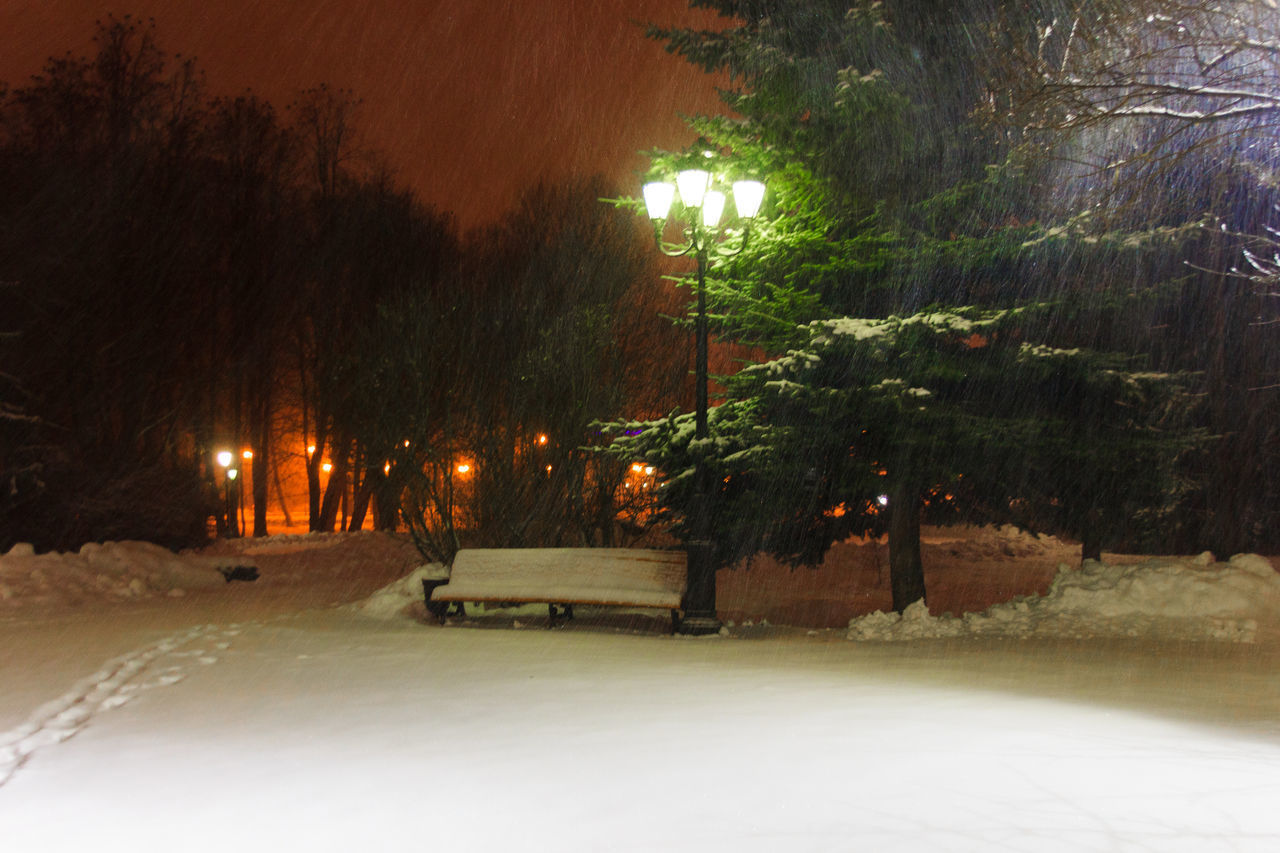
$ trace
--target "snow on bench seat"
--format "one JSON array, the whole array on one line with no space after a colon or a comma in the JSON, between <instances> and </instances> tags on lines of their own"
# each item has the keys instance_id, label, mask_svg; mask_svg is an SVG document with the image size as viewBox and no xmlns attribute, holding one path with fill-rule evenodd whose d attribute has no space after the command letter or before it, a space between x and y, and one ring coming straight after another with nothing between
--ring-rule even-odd
<instances>
[{"instance_id":1,"label":"snow on bench seat","mask_svg":"<svg viewBox=\"0 0 1280 853\"><path fill-rule=\"evenodd\" d=\"M536 548L528 549L463 549L456 554L448 583L431 591L432 602L505 602L623 606L679 610L684 595L686 574L685 553L678 551L608 548Z\"/></svg>"}]
</instances>

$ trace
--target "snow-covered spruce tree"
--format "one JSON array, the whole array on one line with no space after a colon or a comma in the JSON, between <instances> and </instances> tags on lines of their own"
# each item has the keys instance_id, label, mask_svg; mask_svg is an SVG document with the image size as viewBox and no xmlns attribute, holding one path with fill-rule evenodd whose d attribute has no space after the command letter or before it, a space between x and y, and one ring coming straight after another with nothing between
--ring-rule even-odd
<instances>
[{"instance_id":1,"label":"snow-covered spruce tree","mask_svg":"<svg viewBox=\"0 0 1280 853\"><path fill-rule=\"evenodd\" d=\"M945 309L885 319L835 318L806 325L806 344L776 359L744 369L729 380L728 400L712 412L712 439L698 444L688 415L628 426L621 446L668 472L663 499L678 530L691 487L694 460L702 454L721 486L715 504L719 558L724 564L762 550L793 564L817 563L832 543L851 535L888 533L894 608L900 610L925 596L919 543L919 523L1016 523L1032 529L1081 535L1087 557L1099 558L1102 542L1132 535L1168 504L1180 487L1173 466L1178 442L1192 439L1176 422L1180 408L1177 377L1127 370L1125 357L1084 350L1067 350L1029 343L1023 334L1042 305L1004 311Z\"/></svg>"},{"instance_id":2,"label":"snow-covered spruce tree","mask_svg":"<svg viewBox=\"0 0 1280 853\"><path fill-rule=\"evenodd\" d=\"M982 42L981 26L960 7L895 3L694 2L738 19L721 33L652 30L673 51L734 81L724 99L741 117L696 119L693 126L738 161L739 169L768 175L773 210L746 253L715 263L710 279L713 318L721 335L759 346L775 358L728 381L726 398L711 416L712 438L694 441L688 415L630 427L616 450L644 458L668 474L664 504L678 531L690 492L692 461L702 455L720 486L713 508L721 564L763 549L796 562L816 562L832 542L852 533L889 531L895 609L925 596L918 535L922 508L946 518L1031 523L1088 537L1091 553L1109 536L1105 520L1137 517L1135 507L1162 504L1175 492L1169 472L1183 435L1160 432L1162 406L1173 399L1156 376L1125 372L1126 357L1077 346L1081 342L1141 350L1154 299L1109 297L1109 277L1147 262L1155 240L1126 235L1088 235L1039 223L1032 202L1036 175L1019 166L1009 140L968 121L985 92L961 43ZM1071 328L1072 320L1104 315L1098 333Z\"/></svg>"}]
</instances>

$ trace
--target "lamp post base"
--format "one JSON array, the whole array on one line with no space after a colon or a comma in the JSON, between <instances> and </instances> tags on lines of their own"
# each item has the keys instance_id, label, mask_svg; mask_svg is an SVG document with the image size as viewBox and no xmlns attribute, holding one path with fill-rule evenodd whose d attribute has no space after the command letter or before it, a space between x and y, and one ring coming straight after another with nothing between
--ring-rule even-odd
<instances>
[{"instance_id":1,"label":"lamp post base","mask_svg":"<svg viewBox=\"0 0 1280 853\"><path fill-rule=\"evenodd\" d=\"M704 636L718 634L723 627L721 622L715 614L687 614L679 621L678 634L689 636Z\"/></svg>"},{"instance_id":2,"label":"lamp post base","mask_svg":"<svg viewBox=\"0 0 1280 853\"><path fill-rule=\"evenodd\" d=\"M715 597L714 543L706 539L696 539L686 543L687 559L687 588L685 598L685 614L678 629L679 634L692 636L702 636L719 633L722 625L716 614Z\"/></svg>"}]
</instances>

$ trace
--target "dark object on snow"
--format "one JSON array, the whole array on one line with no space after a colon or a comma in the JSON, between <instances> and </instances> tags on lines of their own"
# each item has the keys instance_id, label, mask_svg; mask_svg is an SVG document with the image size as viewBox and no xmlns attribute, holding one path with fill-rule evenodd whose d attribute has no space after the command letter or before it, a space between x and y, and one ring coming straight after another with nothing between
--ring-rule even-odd
<instances>
[{"instance_id":1,"label":"dark object on snow","mask_svg":"<svg viewBox=\"0 0 1280 853\"><path fill-rule=\"evenodd\" d=\"M254 581L258 579L259 575L259 571L255 566L249 565L244 565L240 566L235 566L219 567L218 570L224 577L227 583L234 581Z\"/></svg>"}]
</instances>

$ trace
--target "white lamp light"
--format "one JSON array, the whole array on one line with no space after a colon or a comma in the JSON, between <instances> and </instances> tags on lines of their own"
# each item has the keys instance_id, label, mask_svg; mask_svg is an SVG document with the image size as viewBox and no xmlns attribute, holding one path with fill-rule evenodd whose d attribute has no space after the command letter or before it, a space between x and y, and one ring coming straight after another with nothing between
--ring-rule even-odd
<instances>
[{"instance_id":1,"label":"white lamp light","mask_svg":"<svg viewBox=\"0 0 1280 853\"><path fill-rule=\"evenodd\" d=\"M229 468L226 473L229 480L235 480L239 474L238 469L234 468Z\"/></svg>"},{"instance_id":2,"label":"white lamp light","mask_svg":"<svg viewBox=\"0 0 1280 853\"><path fill-rule=\"evenodd\" d=\"M724 193L713 190L705 193L702 205L702 217L703 225L709 228L716 227L723 212L726 200Z\"/></svg>"},{"instance_id":3,"label":"white lamp light","mask_svg":"<svg viewBox=\"0 0 1280 853\"><path fill-rule=\"evenodd\" d=\"M684 170L677 174L676 181L682 204L693 209L701 206L710 181L710 173L705 170Z\"/></svg>"},{"instance_id":4,"label":"white lamp light","mask_svg":"<svg viewBox=\"0 0 1280 853\"><path fill-rule=\"evenodd\" d=\"M669 183L661 182L651 182L644 185L643 192L646 209L649 218L656 220L665 219L669 212L674 197L675 187Z\"/></svg>"},{"instance_id":5,"label":"white lamp light","mask_svg":"<svg viewBox=\"0 0 1280 853\"><path fill-rule=\"evenodd\" d=\"M733 183L733 192L735 203L739 217L746 219L753 219L758 213L762 205L765 190L765 186L762 182L751 180L740 180Z\"/></svg>"},{"instance_id":6,"label":"white lamp light","mask_svg":"<svg viewBox=\"0 0 1280 853\"><path fill-rule=\"evenodd\" d=\"M227 450L217 452L216 456L216 460L219 466L226 468L230 465L233 457L232 453Z\"/></svg>"}]
</instances>

